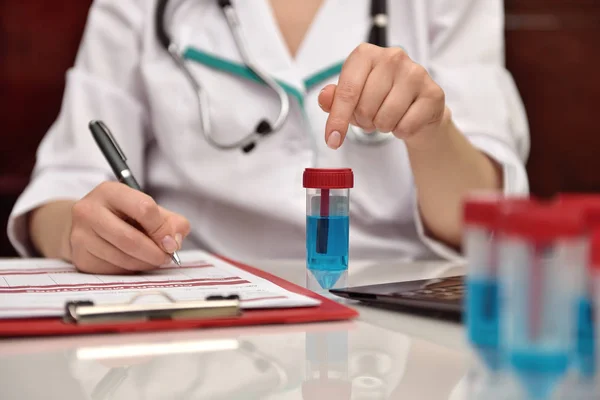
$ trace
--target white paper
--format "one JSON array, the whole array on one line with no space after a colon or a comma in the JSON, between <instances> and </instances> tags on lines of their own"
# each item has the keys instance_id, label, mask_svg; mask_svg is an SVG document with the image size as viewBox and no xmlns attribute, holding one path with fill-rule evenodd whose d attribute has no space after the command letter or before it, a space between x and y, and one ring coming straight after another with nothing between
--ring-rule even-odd
<instances>
[{"instance_id":1,"label":"white paper","mask_svg":"<svg viewBox=\"0 0 600 400\"><path fill-rule=\"evenodd\" d=\"M129 302L137 293L164 292L178 301L193 300L201 300L211 295L225 295L236 294L240 296L243 309L317 306L321 301L291 292L269 281L254 275L201 251L180 252L182 263L181 268L174 264L149 272L133 275L97 275L78 273L72 265L60 261L43 259L9 260L0 261L0 318L9 318L55 316L63 316L66 302L71 301L91 300L96 304L120 304ZM144 296L135 302L142 304L166 300L158 296Z\"/></svg>"}]
</instances>

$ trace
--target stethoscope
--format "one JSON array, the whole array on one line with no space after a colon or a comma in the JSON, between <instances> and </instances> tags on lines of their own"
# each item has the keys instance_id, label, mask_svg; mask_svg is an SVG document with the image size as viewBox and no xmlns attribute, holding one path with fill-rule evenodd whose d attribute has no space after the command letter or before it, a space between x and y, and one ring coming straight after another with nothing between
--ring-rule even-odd
<instances>
[{"instance_id":1,"label":"stethoscope","mask_svg":"<svg viewBox=\"0 0 600 400\"><path fill-rule=\"evenodd\" d=\"M259 121L253 132L235 141L227 143L216 140L212 134L211 125L208 109L208 98L201 86L187 67L177 45L173 43L165 28L164 16L168 0L158 0L155 16L155 23L157 39L184 74L195 93L200 116L202 134L209 144L221 150L241 149L245 153L252 151L260 140L281 129L289 114L290 110L289 98L283 87L279 84L254 62L247 49L236 12L230 0L216 0L223 11L237 47L246 66L261 79L278 96L280 105L278 115L273 124L264 118ZM371 0L371 19L372 23L368 42L381 47L387 47L387 0ZM347 137L359 143L371 145L383 143L394 136L379 132L368 133L357 127L350 124Z\"/></svg>"}]
</instances>

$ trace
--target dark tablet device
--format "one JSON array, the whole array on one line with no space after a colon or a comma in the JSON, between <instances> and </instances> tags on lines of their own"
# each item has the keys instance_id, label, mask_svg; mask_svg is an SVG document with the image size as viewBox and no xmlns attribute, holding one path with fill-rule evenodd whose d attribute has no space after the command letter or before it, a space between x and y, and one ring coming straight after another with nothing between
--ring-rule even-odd
<instances>
[{"instance_id":1,"label":"dark tablet device","mask_svg":"<svg viewBox=\"0 0 600 400\"><path fill-rule=\"evenodd\" d=\"M335 295L363 302L373 306L377 306L422 314L426 316L443 317L460 320L462 316L464 292L465 294L464 276L454 276L450 277L380 284L329 290Z\"/></svg>"}]
</instances>

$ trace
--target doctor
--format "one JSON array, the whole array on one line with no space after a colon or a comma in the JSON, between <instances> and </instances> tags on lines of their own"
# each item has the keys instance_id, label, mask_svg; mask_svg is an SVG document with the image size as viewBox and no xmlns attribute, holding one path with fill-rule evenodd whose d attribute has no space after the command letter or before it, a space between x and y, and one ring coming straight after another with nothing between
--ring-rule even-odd
<instances>
[{"instance_id":1,"label":"doctor","mask_svg":"<svg viewBox=\"0 0 600 400\"><path fill-rule=\"evenodd\" d=\"M461 235L461 198L470 191L484 189L514 194L529 191L524 165L529 145L525 114L512 79L503 66L503 5L501 0L396 0L387 2L364 0L254 0L229 2L210 0L95 0L74 67L68 71L61 113L40 145L32 181L17 201L9 221L9 238L21 254L64 258L88 273L121 273L151 269L170 260L165 252L196 247L240 259L304 257L305 198L300 178L305 167L352 167L356 183L351 195L351 258L409 258L456 257ZM104 120L127 155L130 168L150 197L117 182L86 127L90 119ZM225 150L214 144L238 143L258 125L266 132L248 153L236 148ZM131 225L135 222L149 232L149 238ZM356 127L374 133L372 141Z\"/></svg>"}]
</instances>

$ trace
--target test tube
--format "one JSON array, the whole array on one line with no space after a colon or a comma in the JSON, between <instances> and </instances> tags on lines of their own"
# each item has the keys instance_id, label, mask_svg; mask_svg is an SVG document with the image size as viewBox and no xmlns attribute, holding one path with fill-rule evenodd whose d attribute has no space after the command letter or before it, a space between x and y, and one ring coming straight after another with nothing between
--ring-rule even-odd
<instances>
[{"instance_id":1,"label":"test tube","mask_svg":"<svg viewBox=\"0 0 600 400\"><path fill-rule=\"evenodd\" d=\"M594 314L594 292L593 288L594 282L593 270L594 262L594 245L591 243L589 252L588 267L580 291L581 295L577 307L577 340L574 351L574 358L576 369L579 375L579 381L584 384L588 381L592 381L596 375L598 366L595 358L597 342L595 337ZM600 196L596 195L580 194L563 194L558 197L557 204L562 207L568 207L580 209L582 213L587 227L590 233L600 230Z\"/></svg>"},{"instance_id":2,"label":"test tube","mask_svg":"<svg viewBox=\"0 0 600 400\"><path fill-rule=\"evenodd\" d=\"M588 266L585 276L586 280L580 291L579 300L576 306L576 326L577 332L574 353L574 372L564 384L557 398L567 400L598 400L600 396L600 378L598 371L599 355L597 349L599 327L594 325L594 320L598 318L598 297L600 270L600 226L591 229L590 236ZM588 218L590 210L584 206L583 210L586 222L594 221L594 217Z\"/></svg>"},{"instance_id":3,"label":"test tube","mask_svg":"<svg viewBox=\"0 0 600 400\"><path fill-rule=\"evenodd\" d=\"M311 290L325 294L329 289L347 287L348 260L349 250L349 194L354 182L352 169L320 169L308 168L304 171L303 180L303 185L306 190L306 211L307 287Z\"/></svg>"},{"instance_id":4,"label":"test tube","mask_svg":"<svg viewBox=\"0 0 600 400\"><path fill-rule=\"evenodd\" d=\"M591 267L592 273L591 273L593 285L592 284L593 294L593 301L594 307L593 318L595 322L595 343L600 343L600 229L593 232L591 240ZM596 365L600 366L600 351L596 345L595 350L595 355ZM600 392L600 374L596 369L596 382L597 380L596 392Z\"/></svg>"},{"instance_id":5,"label":"test tube","mask_svg":"<svg viewBox=\"0 0 600 400\"><path fill-rule=\"evenodd\" d=\"M464 204L463 214L464 226L463 247L467 263L467 271L466 282L467 290L465 298L465 323L469 341L486 367L493 373L498 371L502 365L502 354L499 345L499 281L497 259L497 242L495 234L503 212L518 206L524 207L532 202L527 198L506 198L500 195L490 194L476 194L467 198Z\"/></svg>"},{"instance_id":6,"label":"test tube","mask_svg":"<svg viewBox=\"0 0 600 400\"><path fill-rule=\"evenodd\" d=\"M576 333L575 318L575 305L587 259L587 239L583 216L577 209L540 205L511 210L503 216L499 229L499 245L498 252L502 290L501 295L501 345L506 353L508 364L524 389L526 396L531 399L549 399L565 377L568 370Z\"/></svg>"}]
</instances>

